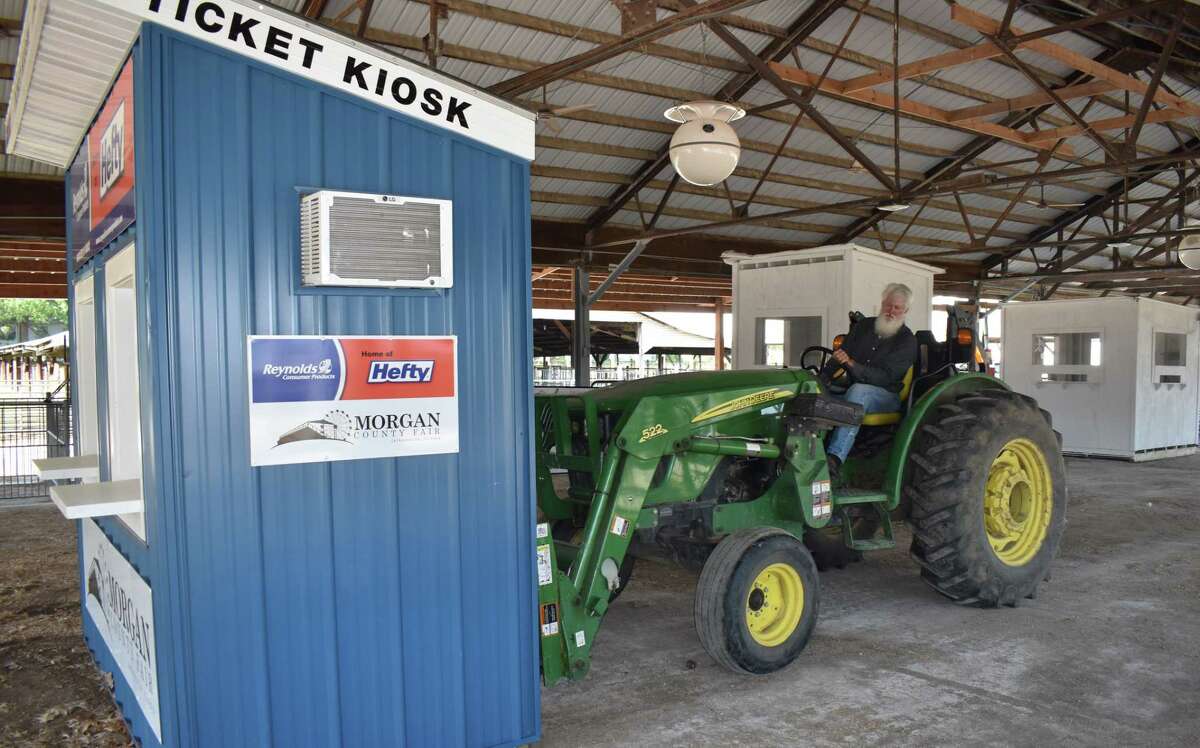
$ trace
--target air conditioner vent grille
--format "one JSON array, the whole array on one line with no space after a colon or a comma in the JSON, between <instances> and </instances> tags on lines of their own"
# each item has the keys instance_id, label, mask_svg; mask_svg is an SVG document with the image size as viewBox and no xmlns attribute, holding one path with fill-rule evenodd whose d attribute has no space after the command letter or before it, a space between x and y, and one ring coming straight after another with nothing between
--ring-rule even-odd
<instances>
[{"instance_id":1,"label":"air conditioner vent grille","mask_svg":"<svg viewBox=\"0 0 1200 748\"><path fill-rule=\"evenodd\" d=\"M305 196L301 202L301 267L305 285L324 286L428 287L450 287L452 280L451 202L445 200L359 193L323 191Z\"/></svg>"},{"instance_id":2,"label":"air conditioner vent grille","mask_svg":"<svg viewBox=\"0 0 1200 748\"><path fill-rule=\"evenodd\" d=\"M419 281L441 275L440 205L433 203L407 202L402 204L380 203L368 198L335 196L330 207L330 271L341 278L372 278L384 281Z\"/></svg>"}]
</instances>

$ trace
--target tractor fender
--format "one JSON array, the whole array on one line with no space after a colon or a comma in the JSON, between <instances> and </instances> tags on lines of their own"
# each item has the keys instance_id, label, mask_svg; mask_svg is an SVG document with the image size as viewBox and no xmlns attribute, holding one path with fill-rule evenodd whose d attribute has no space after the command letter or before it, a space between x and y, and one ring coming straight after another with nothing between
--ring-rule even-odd
<instances>
[{"instance_id":1,"label":"tractor fender","mask_svg":"<svg viewBox=\"0 0 1200 748\"><path fill-rule=\"evenodd\" d=\"M954 375L936 385L912 405L907 415L901 422L895 435L882 490L889 496L887 508L893 511L900 503L904 484L909 452L914 443L918 430L936 406L957 399L962 393L991 389L1011 389L1001 379L982 373L964 373Z\"/></svg>"}]
</instances>

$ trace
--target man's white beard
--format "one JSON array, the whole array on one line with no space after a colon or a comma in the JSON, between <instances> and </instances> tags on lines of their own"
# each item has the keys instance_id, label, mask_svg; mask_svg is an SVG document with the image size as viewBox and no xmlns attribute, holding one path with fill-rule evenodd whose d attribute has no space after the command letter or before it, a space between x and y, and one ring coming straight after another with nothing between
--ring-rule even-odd
<instances>
[{"instance_id":1,"label":"man's white beard","mask_svg":"<svg viewBox=\"0 0 1200 748\"><path fill-rule=\"evenodd\" d=\"M903 325L905 319L899 318L892 320L881 314L876 317L874 325L876 334L883 338L888 338L896 334Z\"/></svg>"}]
</instances>

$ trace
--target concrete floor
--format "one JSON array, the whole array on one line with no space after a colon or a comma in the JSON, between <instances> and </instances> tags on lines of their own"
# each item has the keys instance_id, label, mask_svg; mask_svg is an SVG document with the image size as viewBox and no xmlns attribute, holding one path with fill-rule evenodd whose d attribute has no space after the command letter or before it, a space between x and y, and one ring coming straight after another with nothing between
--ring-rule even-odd
<instances>
[{"instance_id":1,"label":"concrete floor","mask_svg":"<svg viewBox=\"0 0 1200 748\"><path fill-rule=\"evenodd\" d=\"M1069 459L1069 522L1051 582L1043 584L1037 598L1016 609L981 610L957 607L924 586L907 554L908 533L900 527L897 549L869 554L861 564L821 574L821 610L816 632L802 656L786 670L764 677L735 676L716 665L701 648L691 624L695 575L673 567L642 562L599 633L588 679L543 691L544 746L756 745L1200 745L1200 456L1140 464L1099 460Z\"/></svg>"}]
</instances>

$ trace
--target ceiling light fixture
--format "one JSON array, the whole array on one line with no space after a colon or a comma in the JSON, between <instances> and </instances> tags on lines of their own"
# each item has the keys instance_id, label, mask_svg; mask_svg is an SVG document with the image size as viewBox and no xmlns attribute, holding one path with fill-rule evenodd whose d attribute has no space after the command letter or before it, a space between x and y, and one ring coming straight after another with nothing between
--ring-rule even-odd
<instances>
[{"instance_id":1,"label":"ceiling light fixture","mask_svg":"<svg viewBox=\"0 0 1200 748\"><path fill-rule=\"evenodd\" d=\"M899 201L890 201L878 205L876 209L887 212L898 212L906 210L911 206L909 204Z\"/></svg>"}]
</instances>

